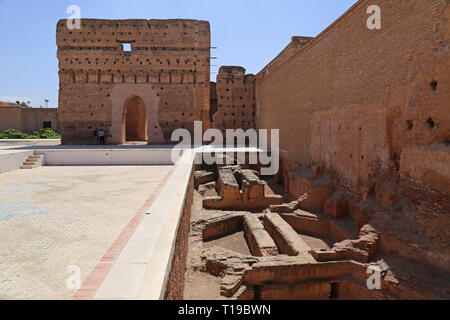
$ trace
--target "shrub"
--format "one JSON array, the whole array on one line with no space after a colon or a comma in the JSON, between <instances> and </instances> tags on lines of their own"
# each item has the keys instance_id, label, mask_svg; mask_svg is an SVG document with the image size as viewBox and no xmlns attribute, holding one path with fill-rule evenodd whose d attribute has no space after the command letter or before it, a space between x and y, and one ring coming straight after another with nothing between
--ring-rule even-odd
<instances>
[{"instance_id":1,"label":"shrub","mask_svg":"<svg viewBox=\"0 0 450 320\"><path fill-rule=\"evenodd\" d=\"M41 129L37 131L33 132L33 135L38 137L40 139L59 139L62 137L57 133L55 132L51 129L49 128L45 128L47 129Z\"/></svg>"},{"instance_id":2,"label":"shrub","mask_svg":"<svg viewBox=\"0 0 450 320\"><path fill-rule=\"evenodd\" d=\"M25 133L23 133L15 129L9 129L5 131L2 133L3 139L29 139L29 135Z\"/></svg>"},{"instance_id":3,"label":"shrub","mask_svg":"<svg viewBox=\"0 0 450 320\"><path fill-rule=\"evenodd\" d=\"M20 131L15 129L9 129L0 134L0 139L60 139L61 137L60 135L52 130L53 129L41 129L32 133L31 135Z\"/></svg>"}]
</instances>

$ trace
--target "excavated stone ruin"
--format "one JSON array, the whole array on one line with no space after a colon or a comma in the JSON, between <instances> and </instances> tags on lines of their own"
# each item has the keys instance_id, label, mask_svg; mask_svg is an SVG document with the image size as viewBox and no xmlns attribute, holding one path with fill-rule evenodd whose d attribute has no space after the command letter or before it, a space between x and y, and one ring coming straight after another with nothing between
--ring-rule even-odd
<instances>
[{"instance_id":1,"label":"excavated stone ruin","mask_svg":"<svg viewBox=\"0 0 450 320\"><path fill-rule=\"evenodd\" d=\"M398 265L406 262L396 257L389 256L379 250L381 239L376 229L369 224L360 225L347 214L348 202L343 192L335 188L334 178L326 173L322 165L299 169L303 178L295 181L303 196L292 202L288 195L277 195L273 190L279 188L272 178L261 178L257 172L231 161L224 165L200 166L194 174L195 187L193 204L191 210L191 220L184 294L184 299L239 299L243 300L288 299L400 299L413 297L419 299L443 298L449 294L442 285L432 281L437 278L450 282L446 275L422 266L418 269L421 274L428 274L430 282L420 287L412 276L399 271ZM380 272L381 290L370 290L367 285L370 267L377 267Z\"/></svg>"},{"instance_id":2,"label":"excavated stone ruin","mask_svg":"<svg viewBox=\"0 0 450 320\"><path fill-rule=\"evenodd\" d=\"M266 182L260 179L255 171L248 169L243 169L238 166L226 166L217 168L217 174L216 187L217 195L210 196L203 198L203 206L208 209L231 210L235 209L260 210L274 204L281 204L284 200L280 195L275 195Z\"/></svg>"}]
</instances>

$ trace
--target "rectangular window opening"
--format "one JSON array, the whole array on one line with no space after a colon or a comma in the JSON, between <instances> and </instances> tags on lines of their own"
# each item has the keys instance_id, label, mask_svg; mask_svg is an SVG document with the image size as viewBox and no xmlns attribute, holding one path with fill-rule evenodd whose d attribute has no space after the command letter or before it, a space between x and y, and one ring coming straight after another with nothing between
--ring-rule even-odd
<instances>
[{"instance_id":1,"label":"rectangular window opening","mask_svg":"<svg viewBox=\"0 0 450 320\"><path fill-rule=\"evenodd\" d=\"M120 43L122 44L123 52L131 52L132 50L131 43Z\"/></svg>"},{"instance_id":2,"label":"rectangular window opening","mask_svg":"<svg viewBox=\"0 0 450 320\"><path fill-rule=\"evenodd\" d=\"M52 122L50 121L43 121L43 128L45 129L49 128L50 130L52 127Z\"/></svg>"}]
</instances>

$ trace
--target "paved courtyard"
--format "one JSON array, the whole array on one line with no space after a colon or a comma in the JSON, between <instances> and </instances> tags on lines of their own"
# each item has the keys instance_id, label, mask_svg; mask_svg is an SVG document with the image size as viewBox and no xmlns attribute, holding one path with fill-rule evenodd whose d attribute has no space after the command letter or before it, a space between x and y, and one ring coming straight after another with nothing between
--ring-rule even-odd
<instances>
[{"instance_id":1,"label":"paved courtyard","mask_svg":"<svg viewBox=\"0 0 450 320\"><path fill-rule=\"evenodd\" d=\"M173 167L169 166L111 166L109 167L42 167L32 170L19 170L0 174L0 299L71 299L75 292L67 287L66 283L71 274L66 269L70 266L79 266L82 280L86 278L153 192Z\"/></svg>"}]
</instances>

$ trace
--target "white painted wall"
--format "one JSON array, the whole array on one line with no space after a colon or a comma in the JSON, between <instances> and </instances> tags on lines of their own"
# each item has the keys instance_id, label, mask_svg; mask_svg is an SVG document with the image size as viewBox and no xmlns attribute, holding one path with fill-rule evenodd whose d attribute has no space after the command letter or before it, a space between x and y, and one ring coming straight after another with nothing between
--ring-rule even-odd
<instances>
[{"instance_id":1,"label":"white painted wall","mask_svg":"<svg viewBox=\"0 0 450 320\"><path fill-rule=\"evenodd\" d=\"M6 172L20 169L22 165L30 155L33 155L33 151L14 151L16 152L0 153L0 174Z\"/></svg>"},{"instance_id":2,"label":"white painted wall","mask_svg":"<svg viewBox=\"0 0 450 320\"><path fill-rule=\"evenodd\" d=\"M59 145L61 144L61 140L59 139L0 139L0 146L54 146Z\"/></svg>"},{"instance_id":3,"label":"white painted wall","mask_svg":"<svg viewBox=\"0 0 450 320\"><path fill-rule=\"evenodd\" d=\"M171 154L171 149L136 149L132 150L128 149L95 150L83 149L76 149L72 150L66 149L64 150L41 150L34 152L37 154L41 154L45 155L45 161L44 165L49 166L78 166L89 165L93 166L98 165L172 165Z\"/></svg>"}]
</instances>

